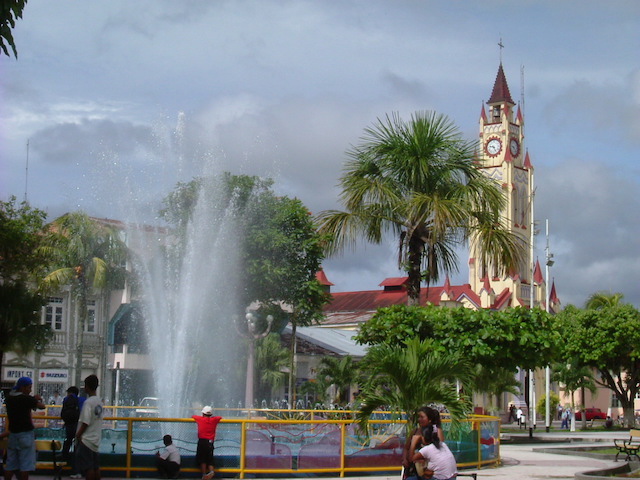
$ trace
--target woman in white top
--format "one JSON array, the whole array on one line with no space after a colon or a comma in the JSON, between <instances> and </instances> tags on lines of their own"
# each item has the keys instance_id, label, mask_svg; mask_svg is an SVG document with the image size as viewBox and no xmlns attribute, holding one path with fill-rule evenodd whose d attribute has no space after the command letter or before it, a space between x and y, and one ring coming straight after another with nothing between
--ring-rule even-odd
<instances>
[{"instance_id":1,"label":"woman in white top","mask_svg":"<svg viewBox=\"0 0 640 480\"><path fill-rule=\"evenodd\" d=\"M431 424L423 430L423 434L425 446L413 455L413 462L428 461L427 469L424 472L424 477L436 480L455 480L457 476L457 467L455 458L446 444L441 442L437 430L436 432Z\"/></svg>"}]
</instances>

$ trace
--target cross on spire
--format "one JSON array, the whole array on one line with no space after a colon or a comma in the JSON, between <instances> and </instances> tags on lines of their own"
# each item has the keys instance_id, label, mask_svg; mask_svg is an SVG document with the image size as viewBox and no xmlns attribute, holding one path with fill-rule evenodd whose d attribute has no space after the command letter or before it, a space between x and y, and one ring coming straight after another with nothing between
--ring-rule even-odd
<instances>
[{"instance_id":1,"label":"cross on spire","mask_svg":"<svg viewBox=\"0 0 640 480\"><path fill-rule=\"evenodd\" d=\"M498 43L499 49L500 47L499 53L500 51L500 64L502 64L502 51L504 47L501 36L500 39Z\"/></svg>"}]
</instances>

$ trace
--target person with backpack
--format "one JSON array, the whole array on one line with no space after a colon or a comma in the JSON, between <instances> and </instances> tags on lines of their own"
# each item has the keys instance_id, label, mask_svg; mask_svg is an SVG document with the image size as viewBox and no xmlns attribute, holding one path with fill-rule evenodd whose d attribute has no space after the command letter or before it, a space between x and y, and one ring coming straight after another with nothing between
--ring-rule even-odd
<instances>
[{"instance_id":1,"label":"person with backpack","mask_svg":"<svg viewBox=\"0 0 640 480\"><path fill-rule=\"evenodd\" d=\"M75 463L70 453L70 449L73 443L76 434L80 412L80 402L78 396L79 390L76 386L72 386L67 389L67 395L63 400L60 414L65 426L65 439L62 450L62 459L70 465L72 471L71 478L80 478L81 476L75 470Z\"/></svg>"}]
</instances>

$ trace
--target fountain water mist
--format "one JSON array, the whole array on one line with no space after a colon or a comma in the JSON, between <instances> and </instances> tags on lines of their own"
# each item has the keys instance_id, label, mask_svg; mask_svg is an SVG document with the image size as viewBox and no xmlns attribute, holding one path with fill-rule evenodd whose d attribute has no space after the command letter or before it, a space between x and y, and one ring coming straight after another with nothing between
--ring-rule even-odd
<instances>
[{"instance_id":1,"label":"fountain water mist","mask_svg":"<svg viewBox=\"0 0 640 480\"><path fill-rule=\"evenodd\" d=\"M240 287L238 267L238 259L242 236L239 230L237 214L232 198L225 198L219 180L205 180L199 191L197 202L186 225L156 244L150 262L137 264L141 275L143 308L149 340L149 346L161 415L175 417L192 415L183 409L194 405L227 403L240 397L237 373L239 347L232 319L242 309L235 294Z\"/></svg>"}]
</instances>

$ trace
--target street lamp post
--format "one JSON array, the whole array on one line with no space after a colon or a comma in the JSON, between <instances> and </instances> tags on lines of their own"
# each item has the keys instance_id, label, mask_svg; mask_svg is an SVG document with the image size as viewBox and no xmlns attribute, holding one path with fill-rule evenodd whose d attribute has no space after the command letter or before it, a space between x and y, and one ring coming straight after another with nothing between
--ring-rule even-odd
<instances>
[{"instance_id":1,"label":"street lamp post","mask_svg":"<svg viewBox=\"0 0 640 480\"><path fill-rule=\"evenodd\" d=\"M257 324L258 318L253 312L248 311L245 316L247 323L247 334L249 342L247 364L247 368L245 390L245 408L249 409L252 407L254 396L254 366L255 344L256 340L266 337L270 333L272 324L274 319L272 315L266 315L267 325L265 330L261 332L257 333Z\"/></svg>"},{"instance_id":2,"label":"street lamp post","mask_svg":"<svg viewBox=\"0 0 640 480\"><path fill-rule=\"evenodd\" d=\"M545 300L546 312L549 313L550 309L549 268L554 265L553 255L550 251L549 240L549 220L546 218L546 236L545 259L546 259L545 266L545 277L546 281L545 286L545 294L546 298ZM550 367L547 365L545 369L545 385L546 405L545 418L546 432L550 432L550 426L551 422L550 418Z\"/></svg>"}]
</instances>

